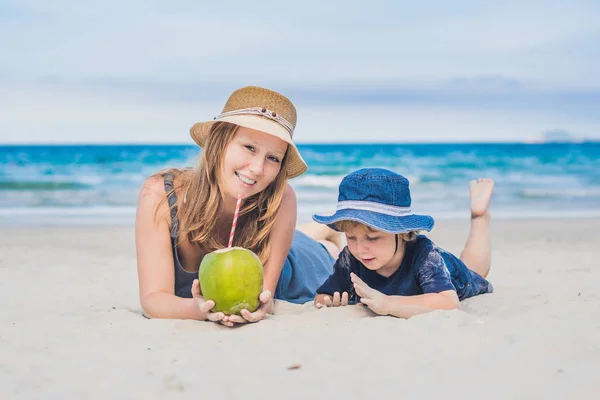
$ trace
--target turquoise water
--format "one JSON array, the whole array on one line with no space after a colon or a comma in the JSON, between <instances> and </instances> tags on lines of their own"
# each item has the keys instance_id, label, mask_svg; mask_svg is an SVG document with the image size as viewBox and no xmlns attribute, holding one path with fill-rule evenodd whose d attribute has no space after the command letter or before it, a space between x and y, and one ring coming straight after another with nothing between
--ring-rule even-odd
<instances>
[{"instance_id":1,"label":"turquoise water","mask_svg":"<svg viewBox=\"0 0 600 400\"><path fill-rule=\"evenodd\" d=\"M408 177L411 183L414 210L442 218L468 217L468 180L483 176L493 178L496 182L493 206L494 218L516 218L539 217L554 218L600 216L600 141L574 144L387 144L299 145L300 151L309 166L308 173L290 181L298 196L300 221L307 221L314 212L328 212L334 209L337 196L337 186L344 174L364 166L379 166L394 170ZM162 168L194 165L199 154L197 146L171 145L131 145L95 146L0 146L0 214L3 224L129 224L133 222L138 189L145 177Z\"/></svg>"}]
</instances>

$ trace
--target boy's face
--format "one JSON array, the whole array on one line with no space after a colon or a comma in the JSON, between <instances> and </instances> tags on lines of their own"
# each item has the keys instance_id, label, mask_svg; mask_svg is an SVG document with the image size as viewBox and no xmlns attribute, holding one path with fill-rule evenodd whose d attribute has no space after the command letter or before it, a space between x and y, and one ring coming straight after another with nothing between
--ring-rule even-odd
<instances>
[{"instance_id":1,"label":"boy's face","mask_svg":"<svg viewBox=\"0 0 600 400\"><path fill-rule=\"evenodd\" d=\"M397 270L402 260L404 241L398 240L398 251L396 251L396 242L395 235L378 231L367 230L359 225L350 229L345 232L349 250L355 258L365 265L366 268L374 271L378 271L381 275L388 276Z\"/></svg>"}]
</instances>

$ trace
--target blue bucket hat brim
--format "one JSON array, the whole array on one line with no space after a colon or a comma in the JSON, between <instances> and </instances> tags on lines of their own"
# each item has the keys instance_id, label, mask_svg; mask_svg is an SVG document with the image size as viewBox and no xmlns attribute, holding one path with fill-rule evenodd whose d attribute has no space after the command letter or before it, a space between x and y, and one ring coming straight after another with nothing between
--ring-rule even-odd
<instances>
[{"instance_id":1,"label":"blue bucket hat brim","mask_svg":"<svg viewBox=\"0 0 600 400\"><path fill-rule=\"evenodd\" d=\"M368 226L376 230L394 234L405 233L411 231L419 231L417 230L431 231L434 225L434 220L431 216L414 214L402 216L392 216L371 211L354 209L343 209L330 216L325 216L316 214L312 217L314 221L321 224L325 224L336 231L340 231L335 225L338 221L348 220L358 222Z\"/></svg>"}]
</instances>

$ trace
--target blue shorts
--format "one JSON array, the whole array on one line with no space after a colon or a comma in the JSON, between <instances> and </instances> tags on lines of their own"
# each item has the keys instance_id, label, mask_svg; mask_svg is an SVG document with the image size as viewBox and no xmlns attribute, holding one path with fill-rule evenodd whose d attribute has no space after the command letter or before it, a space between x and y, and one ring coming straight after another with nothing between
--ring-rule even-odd
<instances>
[{"instance_id":1,"label":"blue shorts","mask_svg":"<svg viewBox=\"0 0 600 400\"><path fill-rule=\"evenodd\" d=\"M275 292L275 299L282 300L298 304L302 304L313 300L316 295L316 291L332 272L335 260L323 244L311 238L302 232L296 230L293 238L292 245L285 262Z\"/></svg>"},{"instance_id":2,"label":"blue shorts","mask_svg":"<svg viewBox=\"0 0 600 400\"><path fill-rule=\"evenodd\" d=\"M452 283L456 289L457 295L461 301L468 298L482 294L494 292L492 284L480 275L468 268L460 259L443 249L438 248L442 256L451 275Z\"/></svg>"}]
</instances>

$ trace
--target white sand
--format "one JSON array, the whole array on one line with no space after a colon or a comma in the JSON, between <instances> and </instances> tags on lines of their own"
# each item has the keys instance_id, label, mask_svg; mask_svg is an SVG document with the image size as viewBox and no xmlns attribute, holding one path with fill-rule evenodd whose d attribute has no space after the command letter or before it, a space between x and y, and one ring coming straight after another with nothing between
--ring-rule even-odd
<instances>
[{"instance_id":1,"label":"white sand","mask_svg":"<svg viewBox=\"0 0 600 400\"><path fill-rule=\"evenodd\" d=\"M297 306L279 302L276 315L258 323L233 329L207 322L143 319L138 301L133 232L131 228L3 228L0 233L0 399L62 399L99 398L150 399L186 398L197 399L414 398L509 399L541 398L600 399L600 301L599 292L600 220L535 221L495 221L493 225L494 258L490 277L496 293L463 301L460 311L439 311L405 320L388 317L375 317L368 311L356 307L316 310L311 305ZM459 253L466 237L468 223L440 221L430 236L441 246Z\"/></svg>"}]
</instances>

